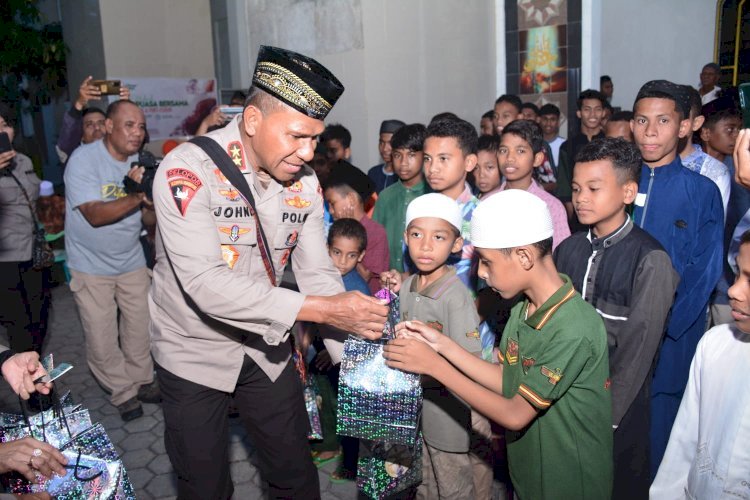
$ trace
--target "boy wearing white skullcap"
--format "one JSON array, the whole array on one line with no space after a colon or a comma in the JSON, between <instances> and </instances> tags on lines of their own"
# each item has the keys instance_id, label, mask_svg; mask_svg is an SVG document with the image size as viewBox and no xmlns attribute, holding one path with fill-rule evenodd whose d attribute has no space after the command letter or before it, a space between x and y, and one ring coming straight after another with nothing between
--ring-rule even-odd
<instances>
[{"instance_id":1,"label":"boy wearing white skullcap","mask_svg":"<svg viewBox=\"0 0 750 500\"><path fill-rule=\"evenodd\" d=\"M460 232L463 222L461 210L454 200L443 194L433 193L415 198L407 207L404 240L417 272L404 281L399 293L402 319L420 321L431 326L442 336L471 353L478 359L481 349L478 328L480 322L473 299L466 287L457 276L455 268L447 264L449 257L462 249L463 241ZM423 480L417 492L419 498L475 498L472 471L472 464L469 452L471 422L470 407L446 390L444 386L432 378L426 377L423 382L424 400L421 422L424 441L423 454Z\"/></svg>"},{"instance_id":2,"label":"boy wearing white skullcap","mask_svg":"<svg viewBox=\"0 0 750 500\"><path fill-rule=\"evenodd\" d=\"M507 453L512 482L519 498L600 499L610 497L612 476L611 404L606 332L600 317L575 291L568 277L557 273L551 254L553 225L547 206L542 200L523 190L508 190L499 193L481 203L474 212L471 224L471 237L480 258L479 276L506 300L523 293L526 298L513 308L499 346L499 365L482 361L422 322L408 321L397 326L400 336L385 348L389 366L433 377L471 406L506 428Z\"/></svg>"}]
</instances>

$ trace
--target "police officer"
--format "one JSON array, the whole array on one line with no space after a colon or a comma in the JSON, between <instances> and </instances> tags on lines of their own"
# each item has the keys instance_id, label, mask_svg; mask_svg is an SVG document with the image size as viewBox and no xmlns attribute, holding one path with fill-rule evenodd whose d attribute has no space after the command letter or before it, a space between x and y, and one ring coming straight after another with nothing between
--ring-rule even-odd
<instances>
[{"instance_id":1,"label":"police officer","mask_svg":"<svg viewBox=\"0 0 750 500\"><path fill-rule=\"evenodd\" d=\"M231 396L258 451L259 465L272 498L319 498L318 473L312 463L306 435L308 426L301 385L290 360L289 330L296 320L324 323L369 338L379 338L388 310L377 300L357 292L345 293L340 276L326 253L323 225L323 201L318 180L306 163L312 159L318 135L324 131L323 120L343 91L341 83L319 63L303 55L272 47L261 47L244 111L226 126L207 135L223 149L248 182L257 210L253 210L203 150L190 142L177 147L162 161L154 182L154 202L158 218L157 257L150 300L152 347L163 395L166 449L178 477L178 498L229 498L233 491L228 462L228 407ZM289 259L301 293L277 287ZM329 340L326 345L334 357L341 352L341 343Z\"/></svg>"}]
</instances>

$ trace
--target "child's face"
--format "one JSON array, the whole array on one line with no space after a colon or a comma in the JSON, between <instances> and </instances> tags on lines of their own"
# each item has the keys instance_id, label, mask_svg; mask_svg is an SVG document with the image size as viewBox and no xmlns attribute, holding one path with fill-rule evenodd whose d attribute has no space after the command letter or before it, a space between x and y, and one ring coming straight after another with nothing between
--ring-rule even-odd
<instances>
[{"instance_id":1,"label":"child's face","mask_svg":"<svg viewBox=\"0 0 750 500\"><path fill-rule=\"evenodd\" d=\"M401 181L408 186L419 181L422 175L423 155L423 151L412 151L407 148L399 148L391 152L391 157L394 171Z\"/></svg>"},{"instance_id":2,"label":"child's face","mask_svg":"<svg viewBox=\"0 0 750 500\"><path fill-rule=\"evenodd\" d=\"M729 289L728 296L733 318L737 327L745 333L750 334L750 244L741 244L736 261L739 270L734 283Z\"/></svg>"},{"instance_id":3,"label":"child's face","mask_svg":"<svg viewBox=\"0 0 750 500\"><path fill-rule=\"evenodd\" d=\"M348 158L349 154L349 148L345 148L341 142L337 139L333 139L326 141L325 145L327 150L327 155L328 159L333 160L344 160Z\"/></svg>"},{"instance_id":4,"label":"child's face","mask_svg":"<svg viewBox=\"0 0 750 500\"><path fill-rule=\"evenodd\" d=\"M493 135L494 131L493 120L489 118L482 118L480 122L480 131L482 135Z\"/></svg>"},{"instance_id":5,"label":"child's face","mask_svg":"<svg viewBox=\"0 0 750 500\"><path fill-rule=\"evenodd\" d=\"M501 183L500 172L496 153L489 151L479 151L477 166L474 172L477 187L482 194L489 192L498 187Z\"/></svg>"},{"instance_id":6,"label":"child's face","mask_svg":"<svg viewBox=\"0 0 750 500\"><path fill-rule=\"evenodd\" d=\"M659 166L667 164L674 160L677 152L678 141L688 133L691 123L689 119L680 120L680 116L676 108L676 103L670 99L664 98L644 98L635 103L634 118L631 122L631 129L633 133L635 143L639 148L644 161L651 166Z\"/></svg>"},{"instance_id":7,"label":"child's face","mask_svg":"<svg viewBox=\"0 0 750 500\"><path fill-rule=\"evenodd\" d=\"M464 155L455 137L428 137L424 143L424 160L423 165L425 177L430 187L436 192L445 194L455 200L463 190L467 172L471 171L476 167L477 156L472 154Z\"/></svg>"},{"instance_id":8,"label":"child's face","mask_svg":"<svg viewBox=\"0 0 750 500\"><path fill-rule=\"evenodd\" d=\"M339 236L334 238L331 244L328 248L329 255L335 266L339 271L342 276L353 270L362 260L364 256L364 251L360 251L360 241L356 239L342 236Z\"/></svg>"},{"instance_id":9,"label":"child's face","mask_svg":"<svg viewBox=\"0 0 750 500\"><path fill-rule=\"evenodd\" d=\"M632 203L637 192L637 184L632 182L621 184L610 160L598 160L597 161L576 163L573 171L572 192L572 201L578 218L582 224L596 226L595 231L597 237L605 236L618 228L624 221L623 217L625 205Z\"/></svg>"},{"instance_id":10,"label":"child's face","mask_svg":"<svg viewBox=\"0 0 750 500\"><path fill-rule=\"evenodd\" d=\"M530 144L524 139L512 133L508 133L501 136L501 140L497 155L500 171L507 181L512 182L521 180L531 177L534 167L541 165L544 158L543 153L534 154Z\"/></svg>"},{"instance_id":11,"label":"child's face","mask_svg":"<svg viewBox=\"0 0 750 500\"><path fill-rule=\"evenodd\" d=\"M541 115L540 124L542 128L544 136L557 136L559 132L559 116L552 114Z\"/></svg>"},{"instance_id":12,"label":"child's face","mask_svg":"<svg viewBox=\"0 0 750 500\"><path fill-rule=\"evenodd\" d=\"M392 162L392 158L391 139L394 133L381 133L379 136L379 142L378 146L379 152L384 163L388 164Z\"/></svg>"},{"instance_id":13,"label":"child's face","mask_svg":"<svg viewBox=\"0 0 750 500\"><path fill-rule=\"evenodd\" d=\"M523 108L521 113L522 117L522 119L537 122L539 121L539 116L535 113L533 109L529 108Z\"/></svg>"},{"instance_id":14,"label":"child's face","mask_svg":"<svg viewBox=\"0 0 750 500\"><path fill-rule=\"evenodd\" d=\"M460 236L456 236L455 228L445 220L433 217L421 217L413 220L405 230L404 236L411 258L420 272L424 274L428 274L438 269L444 265L451 254L460 251L464 242Z\"/></svg>"},{"instance_id":15,"label":"child's face","mask_svg":"<svg viewBox=\"0 0 750 500\"><path fill-rule=\"evenodd\" d=\"M741 126L741 121L739 117L727 117L718 121L710 128L704 127L705 132L702 132L702 139L709 144L712 149L726 155L732 155L734 150L735 143Z\"/></svg>"},{"instance_id":16,"label":"child's face","mask_svg":"<svg viewBox=\"0 0 750 500\"><path fill-rule=\"evenodd\" d=\"M500 102L494 106L494 112L493 121L495 129L495 133L499 135L502 132L503 128L513 121L519 118L520 114L517 108L509 102Z\"/></svg>"},{"instance_id":17,"label":"child's face","mask_svg":"<svg viewBox=\"0 0 750 500\"><path fill-rule=\"evenodd\" d=\"M518 295L525 287L523 281L525 272L520 260L514 249L509 256L497 249L488 249L475 247L475 251L478 253L479 261L478 276L486 282L491 288L505 299L510 299Z\"/></svg>"},{"instance_id":18,"label":"child's face","mask_svg":"<svg viewBox=\"0 0 750 500\"><path fill-rule=\"evenodd\" d=\"M577 115L584 127L592 130L600 128L604 111L601 101L598 99L582 99L581 109L577 111Z\"/></svg>"},{"instance_id":19,"label":"child's face","mask_svg":"<svg viewBox=\"0 0 750 500\"><path fill-rule=\"evenodd\" d=\"M605 136L612 138L622 138L627 141L633 143L633 135L628 121L608 121L605 127Z\"/></svg>"},{"instance_id":20,"label":"child's face","mask_svg":"<svg viewBox=\"0 0 750 500\"><path fill-rule=\"evenodd\" d=\"M324 193L324 197L329 206L329 211L333 219L336 220L342 218L352 217L354 213L357 201L356 197L353 193L349 193L344 196L340 190L333 188L327 188Z\"/></svg>"}]
</instances>

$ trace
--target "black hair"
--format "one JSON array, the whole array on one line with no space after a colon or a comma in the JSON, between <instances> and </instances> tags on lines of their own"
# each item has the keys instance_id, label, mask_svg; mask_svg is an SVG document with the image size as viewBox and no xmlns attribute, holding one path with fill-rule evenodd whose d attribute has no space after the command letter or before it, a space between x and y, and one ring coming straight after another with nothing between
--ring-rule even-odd
<instances>
[{"instance_id":1,"label":"black hair","mask_svg":"<svg viewBox=\"0 0 750 500\"><path fill-rule=\"evenodd\" d=\"M683 85L684 89L688 94L688 98L690 106L690 115L697 116L701 114L703 104L702 99L698 90L689 85Z\"/></svg>"},{"instance_id":2,"label":"black hair","mask_svg":"<svg viewBox=\"0 0 750 500\"><path fill-rule=\"evenodd\" d=\"M425 139L432 137L453 137L458 143L460 148L465 156L477 153L478 136L475 127L470 123L459 118L451 120L444 120L435 122L430 124L427 129Z\"/></svg>"},{"instance_id":3,"label":"black hair","mask_svg":"<svg viewBox=\"0 0 750 500\"><path fill-rule=\"evenodd\" d=\"M9 126L14 127L15 123L15 116L10 106L5 103L0 102L0 116Z\"/></svg>"},{"instance_id":4,"label":"black hair","mask_svg":"<svg viewBox=\"0 0 750 500\"><path fill-rule=\"evenodd\" d=\"M640 177L643 160L640 151L636 145L621 138L600 138L592 141L584 146L576 156L575 161L577 163L589 162L605 160L611 162L619 183L633 182L638 183Z\"/></svg>"},{"instance_id":5,"label":"black hair","mask_svg":"<svg viewBox=\"0 0 750 500\"><path fill-rule=\"evenodd\" d=\"M738 110L733 107L728 108L724 108L712 113L706 115L706 118L702 128L712 129L718 122L724 119L731 118L740 118L741 116Z\"/></svg>"},{"instance_id":6,"label":"black hair","mask_svg":"<svg viewBox=\"0 0 750 500\"><path fill-rule=\"evenodd\" d=\"M612 81L611 77L608 75L603 75L601 76L600 77L600 86L603 84L608 82L611 83Z\"/></svg>"},{"instance_id":7,"label":"black hair","mask_svg":"<svg viewBox=\"0 0 750 500\"><path fill-rule=\"evenodd\" d=\"M678 115L678 119L681 121L687 118L685 115L682 104L678 101L676 97L666 92L658 90L641 90L637 95L634 104L634 113L638 102L643 99L649 98L666 99L671 101L674 103L675 109Z\"/></svg>"},{"instance_id":8,"label":"black hair","mask_svg":"<svg viewBox=\"0 0 750 500\"><path fill-rule=\"evenodd\" d=\"M599 91L592 89L587 89L580 93L577 102L577 109L581 111L583 100L588 99L594 99L599 100L603 108L607 102L606 97Z\"/></svg>"},{"instance_id":9,"label":"black hair","mask_svg":"<svg viewBox=\"0 0 750 500\"><path fill-rule=\"evenodd\" d=\"M561 113L559 108L555 105L551 103L546 103L540 108L539 113L540 116L549 115L554 115L559 117Z\"/></svg>"},{"instance_id":10,"label":"black hair","mask_svg":"<svg viewBox=\"0 0 750 500\"><path fill-rule=\"evenodd\" d=\"M237 90L232 95L230 99L230 103L233 101L239 101L243 103L243 104L246 102L247 96L244 92Z\"/></svg>"},{"instance_id":11,"label":"black hair","mask_svg":"<svg viewBox=\"0 0 750 500\"><path fill-rule=\"evenodd\" d=\"M545 143L542 130L540 125L534 121L519 119L513 121L503 128L500 137L501 137L507 134L511 134L521 138L530 145L534 154L538 153L544 150Z\"/></svg>"},{"instance_id":12,"label":"black hair","mask_svg":"<svg viewBox=\"0 0 750 500\"><path fill-rule=\"evenodd\" d=\"M633 112L625 110L623 111L618 111L612 114L608 122L616 122L625 121L630 122L633 118Z\"/></svg>"},{"instance_id":13,"label":"black hair","mask_svg":"<svg viewBox=\"0 0 750 500\"><path fill-rule=\"evenodd\" d=\"M612 105L607 101L606 101L603 106L603 109L609 110L611 114L614 113L614 109Z\"/></svg>"},{"instance_id":14,"label":"black hair","mask_svg":"<svg viewBox=\"0 0 750 500\"><path fill-rule=\"evenodd\" d=\"M324 190L331 189L335 189L343 196L353 193L357 195L358 201L361 205L370 198L375 190L371 180L363 171L344 160L331 160L328 165L330 168L330 173L323 187Z\"/></svg>"},{"instance_id":15,"label":"black hair","mask_svg":"<svg viewBox=\"0 0 750 500\"><path fill-rule=\"evenodd\" d=\"M539 107L535 104L530 102L527 102L522 104L522 110L525 109L530 109L536 114L534 115L540 116L540 111Z\"/></svg>"},{"instance_id":16,"label":"black hair","mask_svg":"<svg viewBox=\"0 0 750 500\"><path fill-rule=\"evenodd\" d=\"M518 96L510 94L504 94L497 98L495 102L495 105L499 104L503 102L507 102L515 107L519 114L522 110L522 106L523 104L521 100Z\"/></svg>"},{"instance_id":17,"label":"black hair","mask_svg":"<svg viewBox=\"0 0 750 500\"><path fill-rule=\"evenodd\" d=\"M437 114L433 116L428 125L441 121L448 120L459 120L460 118L455 114L451 112L445 111L447 112L442 112Z\"/></svg>"},{"instance_id":18,"label":"black hair","mask_svg":"<svg viewBox=\"0 0 750 500\"><path fill-rule=\"evenodd\" d=\"M740 240L740 246L744 244L750 243L750 230L747 230L741 235Z\"/></svg>"},{"instance_id":19,"label":"black hair","mask_svg":"<svg viewBox=\"0 0 750 500\"><path fill-rule=\"evenodd\" d=\"M358 241L360 253L366 249L367 245L367 234L363 225L357 220L349 218L342 218L334 221L330 227L327 238L327 243L330 247L337 237L349 238Z\"/></svg>"},{"instance_id":20,"label":"black hair","mask_svg":"<svg viewBox=\"0 0 750 500\"><path fill-rule=\"evenodd\" d=\"M488 119L492 120L494 117L494 110L489 110L482 115L481 119Z\"/></svg>"},{"instance_id":21,"label":"black hair","mask_svg":"<svg viewBox=\"0 0 750 500\"><path fill-rule=\"evenodd\" d=\"M478 152L483 151L487 151L493 153L497 153L499 147L500 141L500 137L496 135L485 135L480 136L478 140Z\"/></svg>"},{"instance_id":22,"label":"black hair","mask_svg":"<svg viewBox=\"0 0 750 500\"><path fill-rule=\"evenodd\" d=\"M702 69L709 68L713 69L714 70L719 74L721 74L721 68L717 63L711 62L706 64L705 64Z\"/></svg>"},{"instance_id":23,"label":"black hair","mask_svg":"<svg viewBox=\"0 0 750 500\"><path fill-rule=\"evenodd\" d=\"M338 140L345 149L350 147L351 143L351 132L342 125L337 123L326 125L326 127L321 137L321 142L326 142L332 140Z\"/></svg>"},{"instance_id":24,"label":"black hair","mask_svg":"<svg viewBox=\"0 0 750 500\"><path fill-rule=\"evenodd\" d=\"M90 114L97 113L101 114L104 116L106 116L104 111L97 107L91 106L93 107L88 107L83 110L81 114L82 118Z\"/></svg>"},{"instance_id":25,"label":"black hair","mask_svg":"<svg viewBox=\"0 0 750 500\"><path fill-rule=\"evenodd\" d=\"M407 149L413 152L422 151L426 134L426 127L418 122L414 124L406 125L399 128L393 135L391 139L391 146L392 150L399 149Z\"/></svg>"},{"instance_id":26,"label":"black hair","mask_svg":"<svg viewBox=\"0 0 750 500\"><path fill-rule=\"evenodd\" d=\"M539 257L544 257L552 253L553 243L553 238L551 237L544 240L539 241L531 244L539 253ZM508 248L498 249L501 253L507 256L511 255L514 249L519 247Z\"/></svg>"}]
</instances>

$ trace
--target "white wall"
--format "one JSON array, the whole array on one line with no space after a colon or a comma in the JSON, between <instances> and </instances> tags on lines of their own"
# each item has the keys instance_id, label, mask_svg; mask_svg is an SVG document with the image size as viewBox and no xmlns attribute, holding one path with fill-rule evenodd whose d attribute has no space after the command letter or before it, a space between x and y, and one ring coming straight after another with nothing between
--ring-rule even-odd
<instances>
[{"instance_id":1,"label":"white wall","mask_svg":"<svg viewBox=\"0 0 750 500\"><path fill-rule=\"evenodd\" d=\"M613 105L631 109L637 92L642 84L652 79L665 79L678 83L696 86L699 82L699 74L703 66L713 60L716 2L707 0L623 0L601 2L601 44L598 56L601 74L610 74L614 83ZM598 57L594 50L594 58Z\"/></svg>"},{"instance_id":2,"label":"white wall","mask_svg":"<svg viewBox=\"0 0 750 500\"><path fill-rule=\"evenodd\" d=\"M209 2L205 0L99 0L99 6L107 75L139 77L214 78L210 10Z\"/></svg>"},{"instance_id":3,"label":"white wall","mask_svg":"<svg viewBox=\"0 0 750 500\"><path fill-rule=\"evenodd\" d=\"M326 121L342 123L351 131L353 162L363 170L381 161L377 150L378 130L382 120L391 118L425 123L437 112L452 111L477 126L481 115L491 108L496 97L495 3L481 0L319 0L312 2L246 0L248 33L253 67L259 44L278 45L310 55L327 67L343 82L346 90Z\"/></svg>"}]
</instances>

